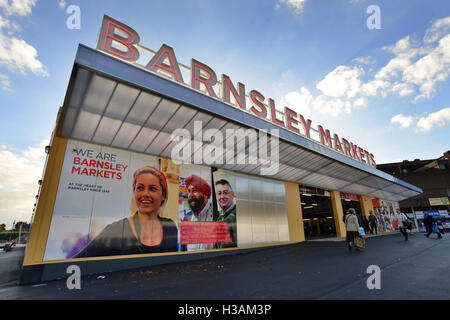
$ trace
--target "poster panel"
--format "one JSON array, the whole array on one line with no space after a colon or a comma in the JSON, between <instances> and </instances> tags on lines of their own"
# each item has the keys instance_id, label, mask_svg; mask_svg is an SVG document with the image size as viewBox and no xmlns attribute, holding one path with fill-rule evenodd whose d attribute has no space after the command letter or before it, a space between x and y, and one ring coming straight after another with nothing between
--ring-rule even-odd
<instances>
[{"instance_id":1,"label":"poster panel","mask_svg":"<svg viewBox=\"0 0 450 320\"><path fill-rule=\"evenodd\" d=\"M213 172L214 188L214 203L215 203L213 215L213 220L221 224L221 229L222 231L219 235L214 246L215 249L237 247L238 243L237 234L237 226L238 222L237 215L236 196L237 198L236 189L236 180L235 173L231 171L220 169Z\"/></svg>"},{"instance_id":2,"label":"poster panel","mask_svg":"<svg viewBox=\"0 0 450 320\"><path fill-rule=\"evenodd\" d=\"M94 257L153 253L210 250L237 247L244 245L283 241L279 224L287 224L283 187L279 192L275 190L281 183L270 182L256 177L242 179L250 181L247 188L238 187L238 176L231 171L192 164L176 164L169 159L69 139L67 145L43 261ZM236 215L239 207L241 214L241 223Z\"/></svg>"},{"instance_id":3,"label":"poster panel","mask_svg":"<svg viewBox=\"0 0 450 320\"><path fill-rule=\"evenodd\" d=\"M212 213L212 197L211 168L192 164L183 164L180 166L179 187L179 214L178 218L180 227L179 232L179 251L189 251L208 250L213 249L216 231L214 227Z\"/></svg>"},{"instance_id":4,"label":"poster panel","mask_svg":"<svg viewBox=\"0 0 450 320\"><path fill-rule=\"evenodd\" d=\"M235 184L235 178L233 172L220 169L214 169L213 178L211 175L211 168L194 165L189 165L183 164L180 170L179 219L180 230L179 235L181 251L192 251L218 249L237 247L237 236L236 205L234 190Z\"/></svg>"},{"instance_id":5,"label":"poster panel","mask_svg":"<svg viewBox=\"0 0 450 320\"><path fill-rule=\"evenodd\" d=\"M67 259L72 258L158 252L177 251L177 227L174 221L166 216L165 210L169 194L165 175L161 173L161 160L155 157L73 140L69 140L62 169L45 253L44 260ZM145 195L137 189L145 189ZM151 182L146 182L144 178L150 178ZM137 216L146 217L141 221ZM158 189L156 193L150 187ZM142 243L136 239L145 239Z\"/></svg>"}]
</instances>

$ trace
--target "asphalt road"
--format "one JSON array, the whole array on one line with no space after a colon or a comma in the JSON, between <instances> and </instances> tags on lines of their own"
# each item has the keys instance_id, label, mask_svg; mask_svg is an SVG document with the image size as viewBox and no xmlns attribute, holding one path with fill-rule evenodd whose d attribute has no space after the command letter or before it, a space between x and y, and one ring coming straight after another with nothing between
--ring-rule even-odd
<instances>
[{"instance_id":1,"label":"asphalt road","mask_svg":"<svg viewBox=\"0 0 450 320\"><path fill-rule=\"evenodd\" d=\"M7 252L4 251L2 247L0 250L0 286L2 286L17 282L18 277L19 279L21 266L23 262L25 247L15 246L11 251Z\"/></svg>"},{"instance_id":2,"label":"asphalt road","mask_svg":"<svg viewBox=\"0 0 450 320\"><path fill-rule=\"evenodd\" d=\"M96 299L215 300L237 300L246 299L295 300L304 299L325 300L422 299L431 300L450 299L450 236L446 233L442 239L428 238L419 233L411 235L406 243L400 233L366 239L367 247L363 252L349 252L344 242L330 241L309 241L298 244L266 249L250 253L191 262L151 267L139 270L105 274L106 278L100 279L95 276L82 277L80 290L68 290L65 279L31 286L8 286L0 287L0 299L78 299L89 300ZM367 268L373 264L380 268L380 289L367 289L367 280L372 274L367 272Z\"/></svg>"}]
</instances>

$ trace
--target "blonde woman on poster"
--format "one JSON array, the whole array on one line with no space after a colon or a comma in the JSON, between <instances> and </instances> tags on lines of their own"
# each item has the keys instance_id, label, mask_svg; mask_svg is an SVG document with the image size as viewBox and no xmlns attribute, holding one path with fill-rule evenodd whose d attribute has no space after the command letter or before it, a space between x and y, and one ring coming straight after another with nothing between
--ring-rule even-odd
<instances>
[{"instance_id":1,"label":"blonde woman on poster","mask_svg":"<svg viewBox=\"0 0 450 320\"><path fill-rule=\"evenodd\" d=\"M160 214L163 210L168 200L168 193L167 180L164 174L156 168L149 166L136 170L133 176L133 202L136 209L133 213L131 217L122 219L105 227L101 233L86 246L75 258L118 255L125 255L145 253L172 252L178 251L177 236L178 232L175 223L170 219L161 217Z\"/></svg>"}]
</instances>

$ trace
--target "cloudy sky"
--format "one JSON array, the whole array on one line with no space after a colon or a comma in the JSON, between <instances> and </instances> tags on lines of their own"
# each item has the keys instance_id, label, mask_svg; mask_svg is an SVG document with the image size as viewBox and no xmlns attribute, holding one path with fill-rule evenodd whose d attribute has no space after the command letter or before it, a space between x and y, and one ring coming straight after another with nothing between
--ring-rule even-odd
<instances>
[{"instance_id":1,"label":"cloudy sky","mask_svg":"<svg viewBox=\"0 0 450 320\"><path fill-rule=\"evenodd\" d=\"M141 35L141 44L157 51L164 42L174 48L179 62L188 65L192 57L212 67L218 75L225 73L235 81L244 83L249 90L254 89L275 100L278 108L286 106L311 119L314 127L320 124L374 154L377 163L436 158L450 148L450 0L379 1L375 0L163 0L98 0L94 1L68 0L0 0L0 222L10 227L13 221L30 221L45 158L44 148L48 142L55 123L58 107L62 106L78 43L94 47L103 15L107 14L133 27ZM66 22L72 18L74 5L80 9L80 29L69 29Z\"/></svg>"}]
</instances>

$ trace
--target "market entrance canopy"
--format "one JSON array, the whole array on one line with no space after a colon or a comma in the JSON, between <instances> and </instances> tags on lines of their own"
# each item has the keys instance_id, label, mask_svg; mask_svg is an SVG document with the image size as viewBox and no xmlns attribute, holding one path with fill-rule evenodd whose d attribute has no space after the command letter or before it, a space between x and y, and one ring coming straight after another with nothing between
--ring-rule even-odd
<instances>
[{"instance_id":1,"label":"market entrance canopy","mask_svg":"<svg viewBox=\"0 0 450 320\"><path fill-rule=\"evenodd\" d=\"M202 159L201 153L208 144L199 136L197 127L200 123L203 133L210 129L217 129L223 132L224 148L233 137L227 137L226 132L231 129L235 132L244 132L251 129L261 132L267 132L267 136L259 134L255 141L246 141L244 150L230 153L225 147L224 153L233 157L225 159L223 164L217 163L212 166L260 176L266 166L265 162L251 163L249 151L257 144L258 149L271 150L271 145L279 142L277 158L269 150L266 160L271 159L277 162L277 170L270 177L281 180L349 193L359 194L396 202L421 194L422 190L381 171L353 159L318 142L276 125L272 122L230 105L218 99L203 94L199 91L133 65L96 50L80 45L77 54L57 129L60 136L157 156L172 158L173 149L181 142L170 139L175 130L184 129L190 133L192 148L191 160ZM235 144L242 140L248 140L243 136L239 136ZM243 157L247 162L242 163Z\"/></svg>"}]
</instances>

